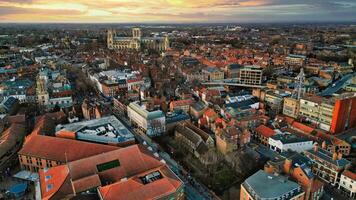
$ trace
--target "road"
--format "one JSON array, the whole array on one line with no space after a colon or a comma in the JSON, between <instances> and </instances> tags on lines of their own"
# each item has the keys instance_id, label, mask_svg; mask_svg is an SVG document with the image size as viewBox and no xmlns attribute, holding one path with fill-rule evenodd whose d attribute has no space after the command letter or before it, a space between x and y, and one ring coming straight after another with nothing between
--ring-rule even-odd
<instances>
[{"instance_id":1,"label":"road","mask_svg":"<svg viewBox=\"0 0 356 200\"><path fill-rule=\"evenodd\" d=\"M238 83L238 80L236 79L223 79L223 80L207 82L204 82L201 84L206 85L218 85L235 86L245 87L258 88L264 88L267 86L261 85L254 85L244 84Z\"/></svg>"},{"instance_id":2,"label":"road","mask_svg":"<svg viewBox=\"0 0 356 200\"><path fill-rule=\"evenodd\" d=\"M342 78L335 82L330 86L320 93L321 96L330 96L342 88L348 80L355 76L356 76L356 73L351 73L353 74L348 74L342 77Z\"/></svg>"},{"instance_id":3,"label":"road","mask_svg":"<svg viewBox=\"0 0 356 200\"><path fill-rule=\"evenodd\" d=\"M158 152L159 156L165 160L167 164L178 177L184 182L185 186L185 192L187 200L207 200L220 199L202 184L197 181L186 172L182 166L181 166L171 158L169 154L166 153L160 145L155 142L150 138L139 130L132 128L131 124L127 118L118 112L112 110L115 116L119 118L124 124L134 135L137 140L142 144L151 148L153 152Z\"/></svg>"}]
</instances>

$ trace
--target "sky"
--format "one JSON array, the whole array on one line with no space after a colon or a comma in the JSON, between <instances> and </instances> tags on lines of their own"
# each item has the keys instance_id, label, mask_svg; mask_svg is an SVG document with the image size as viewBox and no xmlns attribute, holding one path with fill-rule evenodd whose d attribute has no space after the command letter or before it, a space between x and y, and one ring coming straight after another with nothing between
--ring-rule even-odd
<instances>
[{"instance_id":1,"label":"sky","mask_svg":"<svg viewBox=\"0 0 356 200\"><path fill-rule=\"evenodd\" d=\"M64 23L62 22L79 23L184 23L227 23L286 22L356 22L356 0L61 0L0 0L0 22L21 22L29 23L46 22Z\"/></svg>"}]
</instances>

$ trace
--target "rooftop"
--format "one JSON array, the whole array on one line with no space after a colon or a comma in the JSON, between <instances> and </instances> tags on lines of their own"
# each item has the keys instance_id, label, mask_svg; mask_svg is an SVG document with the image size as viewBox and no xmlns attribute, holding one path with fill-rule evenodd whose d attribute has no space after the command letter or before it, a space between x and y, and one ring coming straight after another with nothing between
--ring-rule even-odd
<instances>
[{"instance_id":1,"label":"rooftop","mask_svg":"<svg viewBox=\"0 0 356 200\"><path fill-rule=\"evenodd\" d=\"M147 110L145 104L143 103L140 104L139 102L131 102L128 107L132 109L133 110L138 113L145 118L149 119L148 120L157 118L164 117L164 113L160 110L150 111Z\"/></svg>"},{"instance_id":2,"label":"rooftop","mask_svg":"<svg viewBox=\"0 0 356 200\"><path fill-rule=\"evenodd\" d=\"M332 164L338 167L344 167L351 164L351 162L344 158L333 160L333 155L328 151L321 148L317 148L319 149L316 151L313 149L306 151L306 155L309 157L308 155L310 154L322 160L327 162L328 163Z\"/></svg>"},{"instance_id":3,"label":"rooftop","mask_svg":"<svg viewBox=\"0 0 356 200\"><path fill-rule=\"evenodd\" d=\"M75 133L78 139L89 140L99 142L120 143L118 142L135 141L134 135L123 125L123 123L114 116L108 116L102 118L85 121L63 125L58 125L56 129L57 133L62 131Z\"/></svg>"},{"instance_id":4,"label":"rooftop","mask_svg":"<svg viewBox=\"0 0 356 200\"><path fill-rule=\"evenodd\" d=\"M296 143L303 142L313 141L306 137L303 137L288 133L283 133L285 134L278 134L271 136L272 139L281 141L284 144Z\"/></svg>"},{"instance_id":5,"label":"rooftop","mask_svg":"<svg viewBox=\"0 0 356 200\"><path fill-rule=\"evenodd\" d=\"M263 171L264 170L259 170L258 172L246 179L244 183L243 184L244 186L250 194L252 193L256 193L256 195L260 197L258 198L273 199L278 198L288 193L292 192L294 196L302 192L301 188L298 184L287 179L287 177L279 175L269 174Z\"/></svg>"},{"instance_id":6,"label":"rooftop","mask_svg":"<svg viewBox=\"0 0 356 200\"><path fill-rule=\"evenodd\" d=\"M197 102L192 104L191 106L194 110L199 111L203 110L203 109L207 108L207 106L204 102L200 101Z\"/></svg>"},{"instance_id":7,"label":"rooftop","mask_svg":"<svg viewBox=\"0 0 356 200\"><path fill-rule=\"evenodd\" d=\"M50 160L59 161L63 163L67 161L72 161L95 155L111 151L118 149L118 147L106 145L85 142L74 140L55 137L38 135L34 135L25 143L23 147L17 154L31 156Z\"/></svg>"},{"instance_id":8,"label":"rooftop","mask_svg":"<svg viewBox=\"0 0 356 200\"><path fill-rule=\"evenodd\" d=\"M103 199L153 199L159 196L164 196L176 191L184 184L181 181L168 167L145 148L139 145L133 145L128 147L96 155L51 168L40 171L40 181L42 197L47 199L52 198L60 199L66 196L74 194L73 190L78 193L87 191L87 190L99 187L99 192Z\"/></svg>"},{"instance_id":9,"label":"rooftop","mask_svg":"<svg viewBox=\"0 0 356 200\"><path fill-rule=\"evenodd\" d=\"M262 125L259 126L254 130L258 133L264 136L265 137L270 137L276 134L276 132L272 129L262 124Z\"/></svg>"}]
</instances>

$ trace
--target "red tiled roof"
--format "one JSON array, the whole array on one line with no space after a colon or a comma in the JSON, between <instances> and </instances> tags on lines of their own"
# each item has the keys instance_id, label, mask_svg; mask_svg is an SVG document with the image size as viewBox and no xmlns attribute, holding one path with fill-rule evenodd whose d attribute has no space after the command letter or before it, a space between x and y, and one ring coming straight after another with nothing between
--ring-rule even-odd
<instances>
[{"instance_id":1,"label":"red tiled roof","mask_svg":"<svg viewBox=\"0 0 356 200\"><path fill-rule=\"evenodd\" d=\"M25 155L57 161L63 162L76 160L95 155L106 152L112 151L118 149L119 147L97 144L68 139L46 136L39 135L35 135L28 140L24 145L22 149L17 154Z\"/></svg>"},{"instance_id":2,"label":"red tiled roof","mask_svg":"<svg viewBox=\"0 0 356 200\"><path fill-rule=\"evenodd\" d=\"M212 109L210 108L206 110L204 114L205 117L209 117L210 118L217 115L215 111Z\"/></svg>"},{"instance_id":3,"label":"red tiled roof","mask_svg":"<svg viewBox=\"0 0 356 200\"><path fill-rule=\"evenodd\" d=\"M290 117L286 116L285 119L285 120L290 126L294 121L294 119Z\"/></svg>"},{"instance_id":4,"label":"red tiled roof","mask_svg":"<svg viewBox=\"0 0 356 200\"><path fill-rule=\"evenodd\" d=\"M2 133L0 135L0 158L15 146L17 142L21 141L22 139L26 134L24 125L14 123Z\"/></svg>"},{"instance_id":5,"label":"red tiled roof","mask_svg":"<svg viewBox=\"0 0 356 200\"><path fill-rule=\"evenodd\" d=\"M299 122L296 122L296 121L292 123L292 126L293 128L298 130L306 134L311 134L313 132L314 128L310 127Z\"/></svg>"},{"instance_id":6,"label":"red tiled roof","mask_svg":"<svg viewBox=\"0 0 356 200\"><path fill-rule=\"evenodd\" d=\"M275 131L268 127L262 124L263 125L258 126L255 130L258 134L260 134L268 138L269 137L273 136L275 133Z\"/></svg>"},{"instance_id":7,"label":"red tiled roof","mask_svg":"<svg viewBox=\"0 0 356 200\"><path fill-rule=\"evenodd\" d=\"M356 181L356 174L355 173L348 170L345 170L343 173L343 175L347 177L353 179L351 180Z\"/></svg>"},{"instance_id":8,"label":"red tiled roof","mask_svg":"<svg viewBox=\"0 0 356 200\"><path fill-rule=\"evenodd\" d=\"M220 91L218 90L210 90L212 89L208 90L207 89L206 94L209 96L220 96Z\"/></svg>"},{"instance_id":9,"label":"red tiled roof","mask_svg":"<svg viewBox=\"0 0 356 200\"><path fill-rule=\"evenodd\" d=\"M73 194L73 188L77 192L85 191L90 188L94 188L100 186L99 191L104 199L110 200L113 199L153 199L164 196L176 191L182 184L182 183L174 173L170 171L166 164L161 162L153 156L151 152L141 145L133 145L128 147L96 155L86 158L67 163L67 164L51 168L46 171L40 169L40 180L42 195L43 198L47 199L51 198L55 199L59 199ZM145 184L141 181L140 177L144 176L155 171L159 171L163 175L161 179ZM119 160L119 166L99 172L96 165L109 162L115 160ZM45 186L49 184L53 184L53 189L47 192ZM52 176L48 181L44 180L46 176ZM70 185L72 189L67 189ZM67 188L66 191L62 188ZM68 178L70 175L70 181Z\"/></svg>"},{"instance_id":10,"label":"red tiled roof","mask_svg":"<svg viewBox=\"0 0 356 200\"><path fill-rule=\"evenodd\" d=\"M99 191L104 200L129 200L127 199L133 200L135 199L140 200L144 200L155 199L159 197L167 196L175 192L183 183L169 170L167 166L151 170L131 178L126 181L117 182L117 183L99 188ZM150 172L156 171L158 169L164 177L149 184L143 184L139 178L139 177L144 175Z\"/></svg>"},{"instance_id":11,"label":"red tiled roof","mask_svg":"<svg viewBox=\"0 0 356 200\"><path fill-rule=\"evenodd\" d=\"M215 123L218 124L222 124L223 121L222 118L218 117L217 119L216 117Z\"/></svg>"},{"instance_id":12,"label":"red tiled roof","mask_svg":"<svg viewBox=\"0 0 356 200\"><path fill-rule=\"evenodd\" d=\"M200 118L199 120L199 124L202 125L206 125L207 123L207 122L206 118Z\"/></svg>"},{"instance_id":13,"label":"red tiled roof","mask_svg":"<svg viewBox=\"0 0 356 200\"><path fill-rule=\"evenodd\" d=\"M179 106L190 105L194 102L192 99L188 99L186 100L181 100L173 101L171 102L173 107Z\"/></svg>"},{"instance_id":14,"label":"red tiled roof","mask_svg":"<svg viewBox=\"0 0 356 200\"><path fill-rule=\"evenodd\" d=\"M40 186L41 190L41 194L42 200L47 200L51 198L55 193L59 191L63 184L69 179L68 174L69 176L69 171L66 165L61 165L49 169L46 172L42 170L40 170L39 175ZM70 186L67 188L71 189L65 192L72 193L73 191ZM47 189L48 185L52 185L52 189ZM48 177L46 180L46 176Z\"/></svg>"},{"instance_id":15,"label":"red tiled roof","mask_svg":"<svg viewBox=\"0 0 356 200\"><path fill-rule=\"evenodd\" d=\"M135 79L129 79L128 78L127 83L131 83L143 81L142 80L141 78L137 78Z\"/></svg>"}]
</instances>

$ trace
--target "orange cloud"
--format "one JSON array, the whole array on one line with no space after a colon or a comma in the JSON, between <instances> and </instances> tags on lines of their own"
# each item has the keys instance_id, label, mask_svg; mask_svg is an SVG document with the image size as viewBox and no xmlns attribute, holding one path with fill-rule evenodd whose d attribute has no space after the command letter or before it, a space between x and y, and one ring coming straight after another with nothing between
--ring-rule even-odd
<instances>
[{"instance_id":1,"label":"orange cloud","mask_svg":"<svg viewBox=\"0 0 356 200\"><path fill-rule=\"evenodd\" d=\"M332 12L338 12L338 7L337 0L253 0L0 0L0 21L5 22L107 22L180 22L192 21L196 22L233 21L236 19L246 21L249 19L259 19L263 20L269 17L272 19L280 19L280 15L284 15L288 14L295 17L305 17L314 15L316 9L322 15L333 17ZM340 17L356 18L354 13L352 8L356 9L353 0L341 0L350 2L351 8L345 8L345 4L340 10Z\"/></svg>"}]
</instances>

